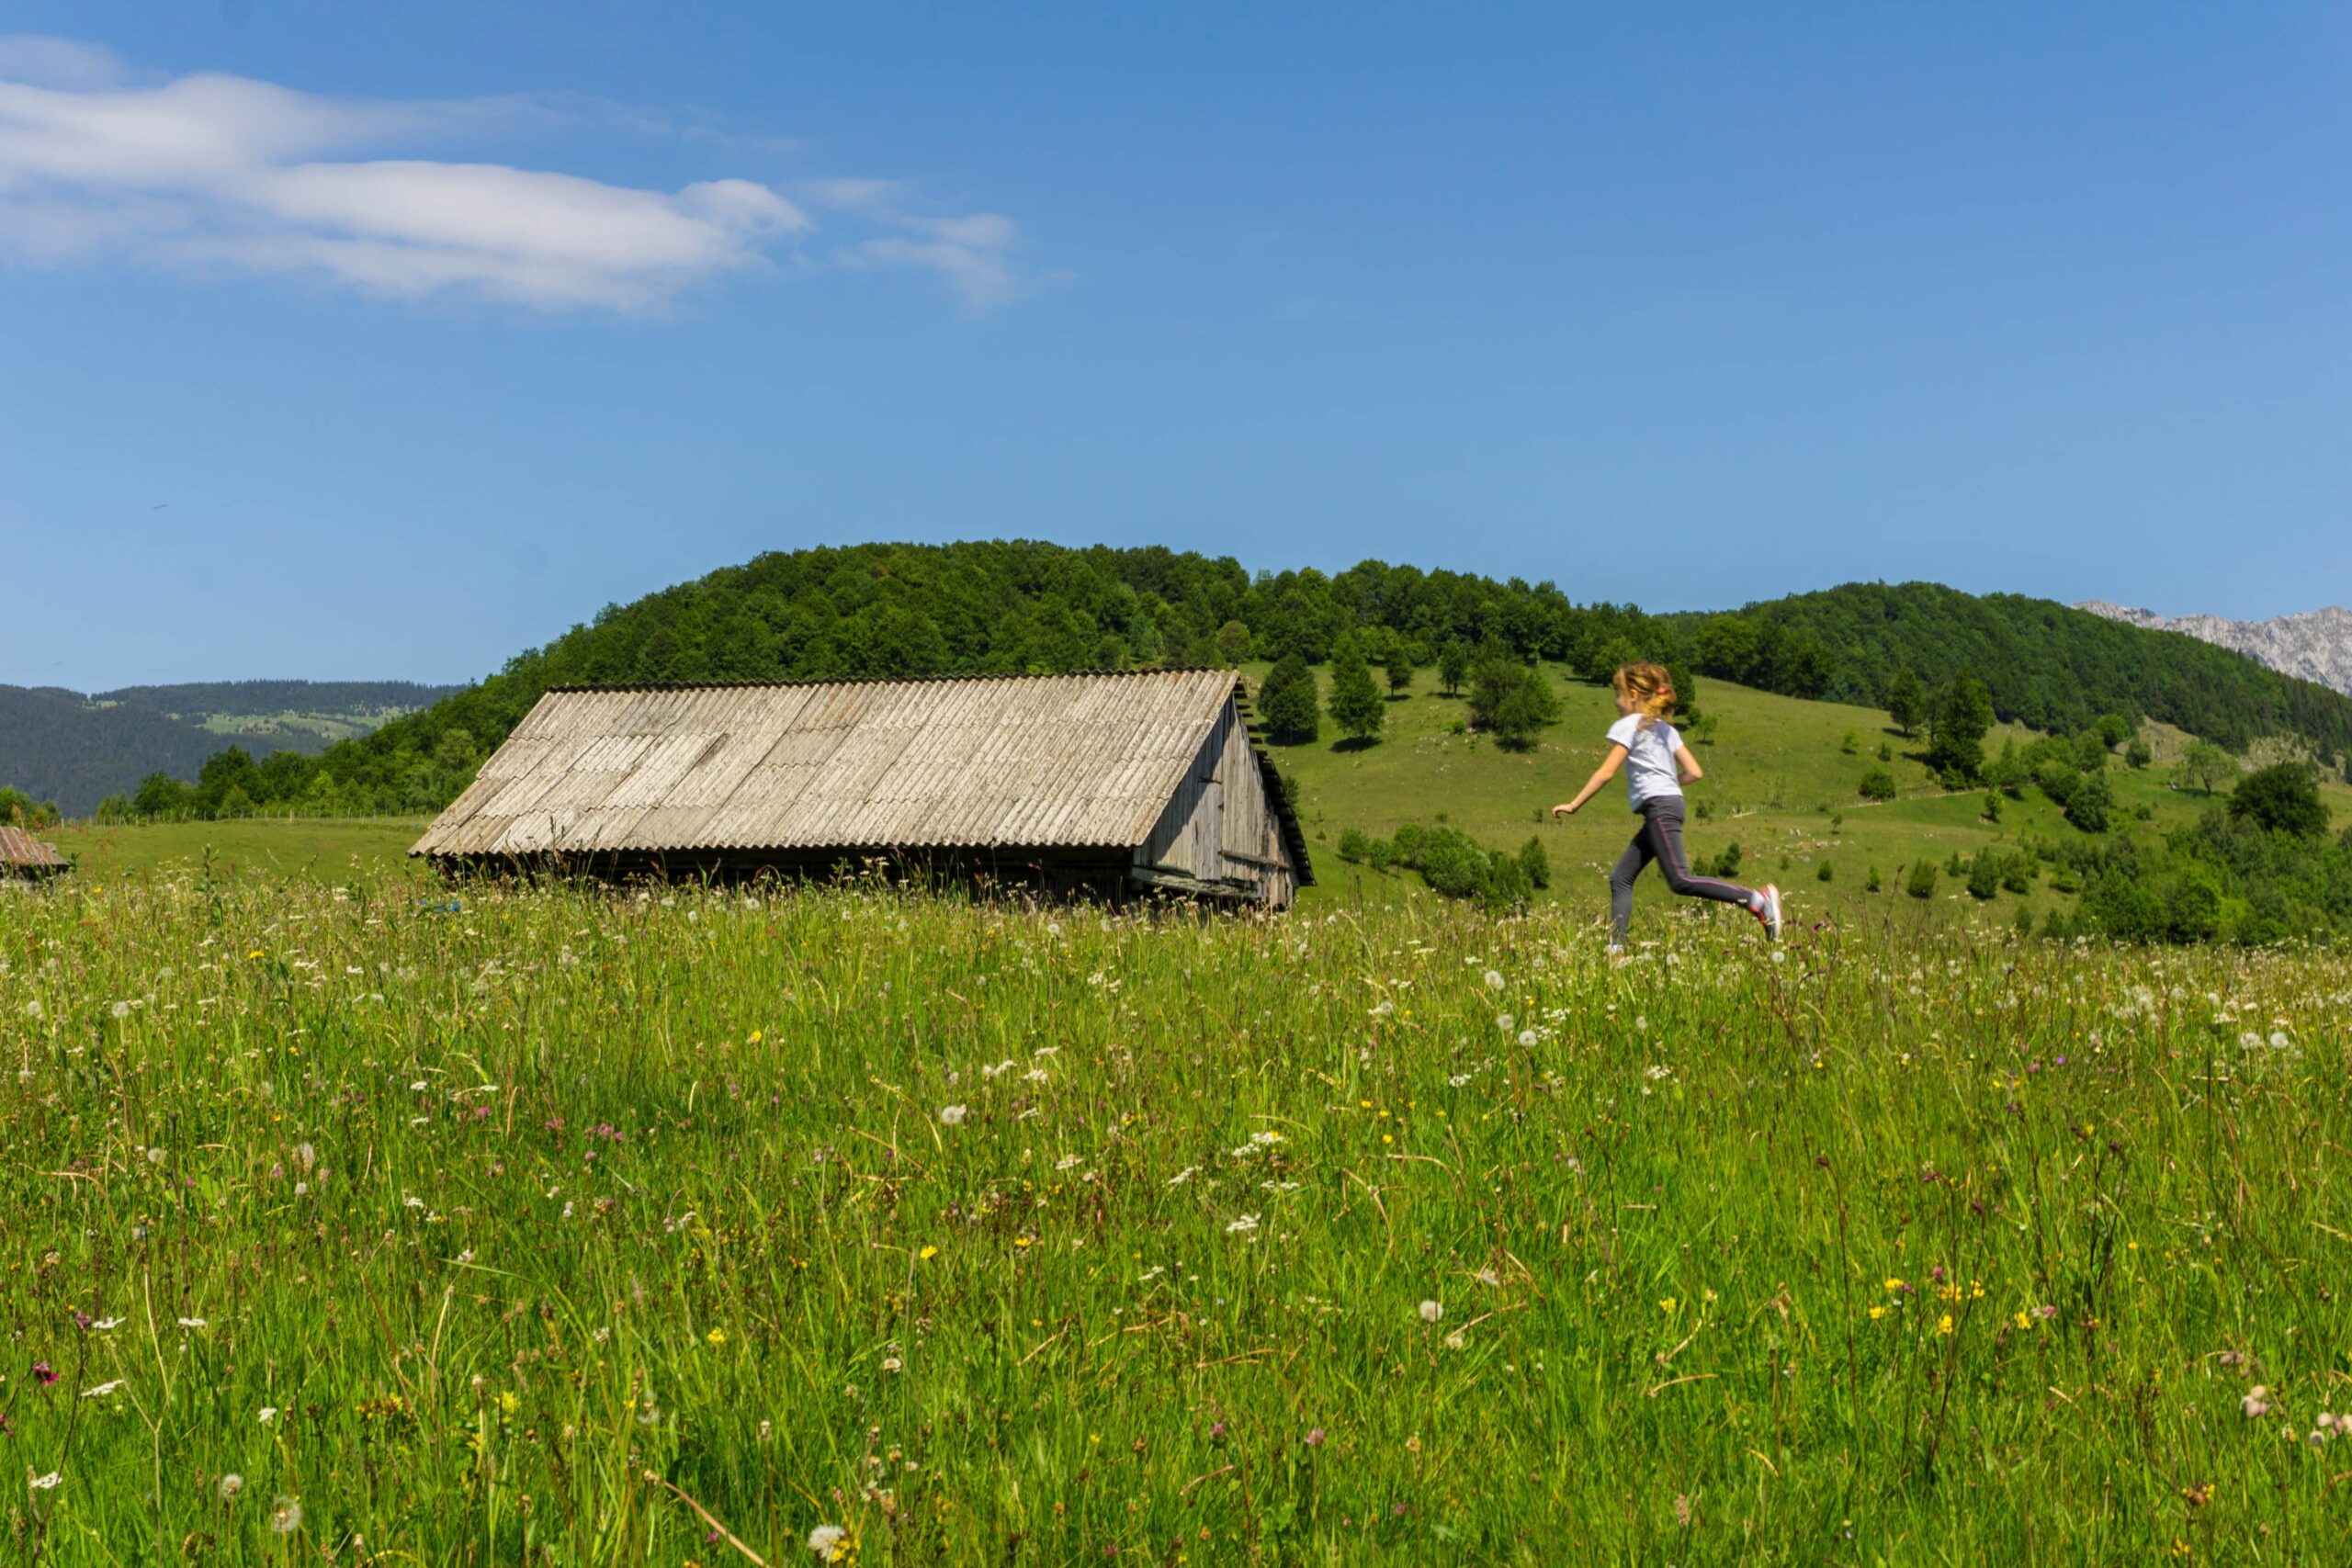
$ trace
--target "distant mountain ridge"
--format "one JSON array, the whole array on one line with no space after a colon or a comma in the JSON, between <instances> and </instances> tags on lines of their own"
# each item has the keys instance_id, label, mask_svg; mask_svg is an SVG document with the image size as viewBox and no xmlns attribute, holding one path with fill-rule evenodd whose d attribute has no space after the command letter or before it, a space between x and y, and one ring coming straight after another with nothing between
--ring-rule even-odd
<instances>
[{"instance_id":1,"label":"distant mountain ridge","mask_svg":"<svg viewBox=\"0 0 2352 1568\"><path fill-rule=\"evenodd\" d=\"M258 757L283 750L315 754L336 741L368 733L388 720L442 699L458 688L395 682L256 681L135 687L88 694L60 688L0 685L0 783L57 804L69 817L87 816L107 795L130 793L152 772L193 778L209 757L235 745Z\"/></svg>"},{"instance_id":2,"label":"distant mountain ridge","mask_svg":"<svg viewBox=\"0 0 2352 1568\"><path fill-rule=\"evenodd\" d=\"M2352 610L2334 606L2258 621L2239 621L2199 613L2169 618L2145 609L2117 605L2102 600L2078 603L2074 608L2143 628L2178 632L2248 656L2277 671L2352 694Z\"/></svg>"}]
</instances>

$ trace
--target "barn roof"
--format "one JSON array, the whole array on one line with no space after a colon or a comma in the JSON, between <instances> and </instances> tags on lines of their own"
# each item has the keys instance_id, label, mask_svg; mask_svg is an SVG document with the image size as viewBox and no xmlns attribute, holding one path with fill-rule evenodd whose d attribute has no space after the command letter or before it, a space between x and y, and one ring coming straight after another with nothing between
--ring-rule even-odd
<instances>
[{"instance_id":1,"label":"barn roof","mask_svg":"<svg viewBox=\"0 0 2352 1568\"><path fill-rule=\"evenodd\" d=\"M551 688L410 852L446 856L870 848L1128 847L1145 840L1238 683L1231 671L1189 670L913 680ZM1305 848L1287 807L1275 801L1295 854Z\"/></svg>"},{"instance_id":2,"label":"barn roof","mask_svg":"<svg viewBox=\"0 0 2352 1568\"><path fill-rule=\"evenodd\" d=\"M23 829L10 826L0 826L0 865L11 865L47 870L66 869L69 864L51 845Z\"/></svg>"}]
</instances>

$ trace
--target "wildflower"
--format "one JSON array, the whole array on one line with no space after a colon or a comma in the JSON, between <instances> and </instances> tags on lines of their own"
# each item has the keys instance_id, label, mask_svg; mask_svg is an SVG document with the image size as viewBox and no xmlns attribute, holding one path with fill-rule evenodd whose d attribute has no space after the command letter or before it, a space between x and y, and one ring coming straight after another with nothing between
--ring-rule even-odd
<instances>
[{"instance_id":1,"label":"wildflower","mask_svg":"<svg viewBox=\"0 0 2352 1568\"><path fill-rule=\"evenodd\" d=\"M1504 977L1497 971L1489 969L1484 972L1484 983L1489 989L1499 990L1505 986Z\"/></svg>"},{"instance_id":2,"label":"wildflower","mask_svg":"<svg viewBox=\"0 0 2352 1568\"><path fill-rule=\"evenodd\" d=\"M52 1490L62 1483L62 1472L53 1471L44 1475L28 1478L28 1485L35 1490Z\"/></svg>"},{"instance_id":3,"label":"wildflower","mask_svg":"<svg viewBox=\"0 0 2352 1568\"><path fill-rule=\"evenodd\" d=\"M1679 1299L1674 1297L1661 1298L1657 1303L1662 1313L1668 1315L1672 1315L1679 1308Z\"/></svg>"},{"instance_id":4,"label":"wildflower","mask_svg":"<svg viewBox=\"0 0 2352 1568\"><path fill-rule=\"evenodd\" d=\"M2030 1330L2033 1321L2028 1313L2021 1309L2013 1314L2012 1324L2021 1332Z\"/></svg>"},{"instance_id":5,"label":"wildflower","mask_svg":"<svg viewBox=\"0 0 2352 1568\"><path fill-rule=\"evenodd\" d=\"M1868 1308L1868 1314L1871 1319L1877 1320L1884 1316L1886 1309L1882 1305L1874 1305Z\"/></svg>"},{"instance_id":6,"label":"wildflower","mask_svg":"<svg viewBox=\"0 0 2352 1568\"><path fill-rule=\"evenodd\" d=\"M258 1415L259 1424L266 1426L273 1423L280 1413L278 1406L262 1406Z\"/></svg>"},{"instance_id":7,"label":"wildflower","mask_svg":"<svg viewBox=\"0 0 2352 1568\"><path fill-rule=\"evenodd\" d=\"M1444 1341L1446 1348L1452 1350L1460 1351L1465 1348L1466 1340L1464 1332L1458 1329L1449 1333Z\"/></svg>"},{"instance_id":8,"label":"wildflower","mask_svg":"<svg viewBox=\"0 0 2352 1568\"><path fill-rule=\"evenodd\" d=\"M225 1504L233 1502L244 1487L244 1480L239 1473L230 1472L222 1475L218 1482L217 1490L220 1500Z\"/></svg>"},{"instance_id":9,"label":"wildflower","mask_svg":"<svg viewBox=\"0 0 2352 1568\"><path fill-rule=\"evenodd\" d=\"M1314 1448L1322 1446L1326 1440L1326 1435L1323 1428L1317 1427L1310 1429L1304 1439L1307 1447Z\"/></svg>"},{"instance_id":10,"label":"wildflower","mask_svg":"<svg viewBox=\"0 0 2352 1568\"><path fill-rule=\"evenodd\" d=\"M274 1534L289 1535L300 1531L303 1519L303 1510L299 1501L289 1496L280 1495L275 1500L267 1525Z\"/></svg>"},{"instance_id":11,"label":"wildflower","mask_svg":"<svg viewBox=\"0 0 2352 1568\"><path fill-rule=\"evenodd\" d=\"M1905 1289L1905 1280L1896 1277L1890 1277L1885 1280L1884 1284L1886 1290L1891 1292L1900 1292Z\"/></svg>"},{"instance_id":12,"label":"wildflower","mask_svg":"<svg viewBox=\"0 0 2352 1568\"><path fill-rule=\"evenodd\" d=\"M1260 1224L1259 1217L1255 1214L1245 1213L1230 1223L1226 1228L1227 1234L1248 1234L1257 1229Z\"/></svg>"},{"instance_id":13,"label":"wildflower","mask_svg":"<svg viewBox=\"0 0 2352 1568\"><path fill-rule=\"evenodd\" d=\"M845 1561L854 1550L854 1541L848 1531L842 1527L828 1524L816 1527L810 1532L807 1542L808 1552L820 1563L831 1563Z\"/></svg>"},{"instance_id":14,"label":"wildflower","mask_svg":"<svg viewBox=\"0 0 2352 1568\"><path fill-rule=\"evenodd\" d=\"M85 1399L103 1397L116 1393L126 1385L127 1380L118 1379L96 1386L84 1392L81 1397Z\"/></svg>"},{"instance_id":15,"label":"wildflower","mask_svg":"<svg viewBox=\"0 0 2352 1568\"><path fill-rule=\"evenodd\" d=\"M901 1371L902 1363L901 1359L895 1355L885 1358L881 1363L881 1370L887 1374L895 1374Z\"/></svg>"},{"instance_id":16,"label":"wildflower","mask_svg":"<svg viewBox=\"0 0 2352 1568\"><path fill-rule=\"evenodd\" d=\"M31 1373L37 1382L43 1387L51 1386L59 1381L59 1376L46 1360L40 1360L32 1363Z\"/></svg>"},{"instance_id":17,"label":"wildflower","mask_svg":"<svg viewBox=\"0 0 2352 1568\"><path fill-rule=\"evenodd\" d=\"M928 1260L937 1256L939 1250L936 1247L927 1245L919 1251L918 1258L922 1260Z\"/></svg>"},{"instance_id":18,"label":"wildflower","mask_svg":"<svg viewBox=\"0 0 2352 1568\"><path fill-rule=\"evenodd\" d=\"M1443 1317L1443 1306L1436 1300L1424 1300L1419 1304L1419 1314L1423 1323L1434 1325Z\"/></svg>"},{"instance_id":19,"label":"wildflower","mask_svg":"<svg viewBox=\"0 0 2352 1568\"><path fill-rule=\"evenodd\" d=\"M1949 1313L1939 1315L1936 1330L1939 1336L1951 1336L1954 1331L1954 1319Z\"/></svg>"},{"instance_id":20,"label":"wildflower","mask_svg":"<svg viewBox=\"0 0 2352 1568\"><path fill-rule=\"evenodd\" d=\"M2255 1385L2241 1400L2242 1412L2248 1419L2259 1419L2269 1412L2270 1407L2267 1402L2268 1389L2264 1385Z\"/></svg>"},{"instance_id":21,"label":"wildflower","mask_svg":"<svg viewBox=\"0 0 2352 1568\"><path fill-rule=\"evenodd\" d=\"M94 1321L89 1326L94 1332L110 1332L120 1325L124 1319L119 1316Z\"/></svg>"},{"instance_id":22,"label":"wildflower","mask_svg":"<svg viewBox=\"0 0 2352 1568\"><path fill-rule=\"evenodd\" d=\"M185 1329L201 1329L207 1326L207 1320L200 1317L183 1317L176 1318L177 1325Z\"/></svg>"},{"instance_id":23,"label":"wildflower","mask_svg":"<svg viewBox=\"0 0 2352 1568\"><path fill-rule=\"evenodd\" d=\"M967 1106L959 1104L944 1107L940 1111L938 1119L943 1124L950 1126L959 1125L965 1119L967 1113Z\"/></svg>"},{"instance_id":24,"label":"wildflower","mask_svg":"<svg viewBox=\"0 0 2352 1568\"><path fill-rule=\"evenodd\" d=\"M704 1337L707 1343L715 1349L726 1344L727 1337L722 1329L714 1327Z\"/></svg>"},{"instance_id":25,"label":"wildflower","mask_svg":"<svg viewBox=\"0 0 2352 1568\"><path fill-rule=\"evenodd\" d=\"M131 1011L131 1004L126 1000L117 1000L111 1005L110 1011L111 1017L118 1021L127 1019Z\"/></svg>"}]
</instances>

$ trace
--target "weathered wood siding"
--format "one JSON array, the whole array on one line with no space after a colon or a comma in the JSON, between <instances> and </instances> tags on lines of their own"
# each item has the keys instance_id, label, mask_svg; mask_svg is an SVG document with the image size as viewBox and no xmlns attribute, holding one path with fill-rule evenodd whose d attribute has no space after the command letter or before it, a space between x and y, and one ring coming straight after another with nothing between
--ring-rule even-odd
<instances>
[{"instance_id":1,"label":"weathered wood siding","mask_svg":"<svg viewBox=\"0 0 2352 1568\"><path fill-rule=\"evenodd\" d=\"M1223 886L1278 908L1288 907L1295 888L1295 874L1267 795L1261 768L1236 705L1227 702L1136 857L1137 867Z\"/></svg>"}]
</instances>

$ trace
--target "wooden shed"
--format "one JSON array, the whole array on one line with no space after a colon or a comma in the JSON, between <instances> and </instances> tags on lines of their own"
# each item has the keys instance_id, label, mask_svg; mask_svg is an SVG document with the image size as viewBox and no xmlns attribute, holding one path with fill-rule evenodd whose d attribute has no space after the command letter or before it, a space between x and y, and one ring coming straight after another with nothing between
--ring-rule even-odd
<instances>
[{"instance_id":1,"label":"wooden shed","mask_svg":"<svg viewBox=\"0 0 2352 1568\"><path fill-rule=\"evenodd\" d=\"M71 870L71 865L52 845L18 828L0 824L0 875L24 876L40 879Z\"/></svg>"},{"instance_id":2,"label":"wooden shed","mask_svg":"<svg viewBox=\"0 0 2352 1568\"><path fill-rule=\"evenodd\" d=\"M740 874L765 868L815 874L880 857L1058 893L1089 890L1115 898L1156 889L1283 908L1312 876L1302 834L1268 758L1245 728L1245 689L1231 671L1176 671L851 682L573 687L550 689L411 851L446 867L555 863L604 874Z\"/></svg>"}]
</instances>

